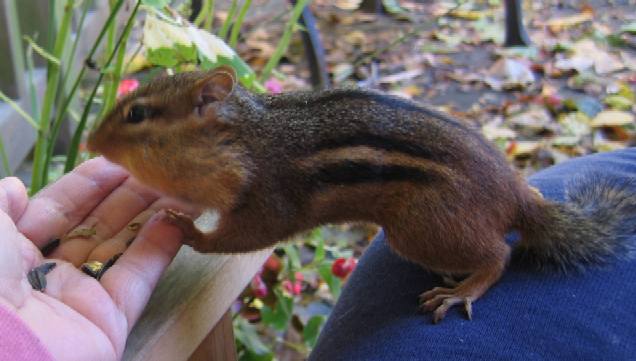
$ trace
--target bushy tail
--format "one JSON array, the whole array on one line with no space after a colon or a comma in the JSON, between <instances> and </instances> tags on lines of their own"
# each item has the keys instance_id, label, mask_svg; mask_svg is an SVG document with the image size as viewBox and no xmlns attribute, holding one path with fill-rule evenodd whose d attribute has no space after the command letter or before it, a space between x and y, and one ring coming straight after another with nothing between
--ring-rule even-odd
<instances>
[{"instance_id":1,"label":"bushy tail","mask_svg":"<svg viewBox=\"0 0 636 361\"><path fill-rule=\"evenodd\" d=\"M513 253L513 261L531 265L538 268L557 268L564 271L573 270L582 270L586 265L606 263L616 257L622 258L631 256L636 240L636 179L604 175L599 173L588 173L571 181L566 187L565 203L556 203L535 197L526 203L518 221L518 226L522 238Z\"/></svg>"}]
</instances>

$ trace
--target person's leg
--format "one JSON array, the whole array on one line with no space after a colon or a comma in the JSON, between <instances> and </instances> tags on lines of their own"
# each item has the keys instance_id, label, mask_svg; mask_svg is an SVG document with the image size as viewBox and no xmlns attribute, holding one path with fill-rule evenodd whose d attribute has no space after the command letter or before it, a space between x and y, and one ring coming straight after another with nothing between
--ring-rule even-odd
<instances>
[{"instance_id":1,"label":"person's leg","mask_svg":"<svg viewBox=\"0 0 636 361\"><path fill-rule=\"evenodd\" d=\"M466 320L459 307L452 309L440 324L432 325L429 314L418 314L418 294L443 283L440 277L402 259L390 251L382 234L369 247L345 287L310 356L310 361L335 360L520 360L634 360L636 352L636 260L618 261L604 267L591 269L583 274L537 273L513 267L506 271L502 279L473 305L473 321ZM530 183L540 189L546 198L562 200L564 183L570 178L589 170L598 170L618 176L636 177L636 148L579 158L544 170L531 177Z\"/></svg>"}]
</instances>

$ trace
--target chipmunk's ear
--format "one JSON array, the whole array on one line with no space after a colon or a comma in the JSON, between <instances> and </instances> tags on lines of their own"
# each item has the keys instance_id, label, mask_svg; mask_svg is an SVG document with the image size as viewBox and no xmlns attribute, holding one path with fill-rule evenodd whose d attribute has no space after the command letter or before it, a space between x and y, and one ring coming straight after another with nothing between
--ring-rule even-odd
<instances>
[{"instance_id":1,"label":"chipmunk's ear","mask_svg":"<svg viewBox=\"0 0 636 361\"><path fill-rule=\"evenodd\" d=\"M205 119L215 115L222 101L226 99L232 92L236 84L236 73L230 66L221 66L207 73L204 78L197 82L193 93L195 101L195 110L199 116Z\"/></svg>"},{"instance_id":2,"label":"chipmunk's ear","mask_svg":"<svg viewBox=\"0 0 636 361\"><path fill-rule=\"evenodd\" d=\"M198 82L195 92L196 99L198 104L203 105L212 103L224 100L227 96L231 94L236 84L236 74L233 68L226 66L221 66L209 72L205 78Z\"/></svg>"}]
</instances>

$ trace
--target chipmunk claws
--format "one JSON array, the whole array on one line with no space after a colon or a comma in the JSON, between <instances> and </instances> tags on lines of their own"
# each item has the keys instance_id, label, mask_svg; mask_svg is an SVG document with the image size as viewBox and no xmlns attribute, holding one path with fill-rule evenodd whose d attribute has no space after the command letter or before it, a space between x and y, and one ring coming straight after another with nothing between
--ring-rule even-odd
<instances>
[{"instance_id":1,"label":"chipmunk claws","mask_svg":"<svg viewBox=\"0 0 636 361\"><path fill-rule=\"evenodd\" d=\"M171 224L180 229L183 235L184 239L184 244L194 246L193 241L199 237L200 231L196 227L192 218L186 214L176 210L172 209L164 209L162 215L161 219Z\"/></svg>"},{"instance_id":2,"label":"chipmunk claws","mask_svg":"<svg viewBox=\"0 0 636 361\"><path fill-rule=\"evenodd\" d=\"M433 323L437 324L439 322L444 319L448 310L455 305L463 303L467 318L472 321L472 304L473 298L468 296L458 296L456 290L442 287L436 287L419 295L420 305L420 310L427 312L433 312Z\"/></svg>"}]
</instances>

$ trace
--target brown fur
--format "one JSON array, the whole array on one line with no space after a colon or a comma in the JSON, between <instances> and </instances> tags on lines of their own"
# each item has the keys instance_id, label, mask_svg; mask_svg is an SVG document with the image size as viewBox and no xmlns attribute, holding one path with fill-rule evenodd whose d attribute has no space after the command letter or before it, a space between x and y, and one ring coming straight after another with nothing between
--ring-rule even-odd
<instances>
[{"instance_id":1,"label":"brown fur","mask_svg":"<svg viewBox=\"0 0 636 361\"><path fill-rule=\"evenodd\" d=\"M447 308L463 302L470 317L471 302L481 296L501 276L512 250L504 241L505 233L514 228L520 229L524 237L521 248L562 263L568 265L587 260L600 248L568 242L565 248L556 244L564 237L550 237L572 231L572 226L560 233L557 228L577 218L557 205L544 201L514 172L500 153L476 131L456 120L415 103L364 90L337 90L319 93L290 93L272 97L252 94L235 83L233 70L223 68L209 73L197 72L156 79L121 101L89 139L90 148L125 166L140 180L166 193L220 211L219 228L206 235L195 228L189 218L173 212L168 213L168 219L183 229L190 245L199 251L225 253L247 252L268 247L297 233L322 224L349 221L371 221L384 227L391 247L404 258L438 272L470 275L455 289L438 288L422 294L423 309L435 310L434 321L443 318ZM133 104L147 104L153 108L153 117L135 124L126 123L127 112ZM584 227L577 234L597 234ZM584 250L577 253L566 247Z\"/></svg>"}]
</instances>

